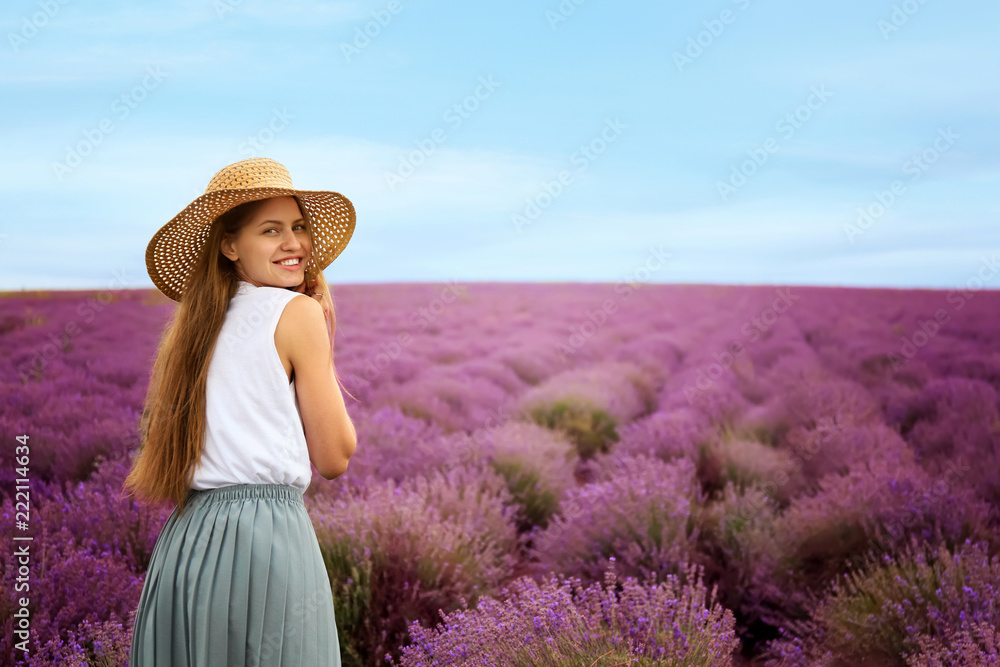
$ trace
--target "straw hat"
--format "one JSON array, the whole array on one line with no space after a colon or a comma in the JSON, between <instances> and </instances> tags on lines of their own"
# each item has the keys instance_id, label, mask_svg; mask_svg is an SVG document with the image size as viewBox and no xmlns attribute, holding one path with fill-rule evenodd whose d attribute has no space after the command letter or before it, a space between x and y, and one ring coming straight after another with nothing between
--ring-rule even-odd
<instances>
[{"instance_id":1,"label":"straw hat","mask_svg":"<svg viewBox=\"0 0 1000 667\"><path fill-rule=\"evenodd\" d=\"M228 165L214 175L205 191L154 234L146 249L145 258L147 270L155 285L163 294L175 301L180 301L189 274L205 246L211 225L217 217L241 203L273 197L292 195L297 197L311 222L313 243L312 254L306 266L307 274L314 275L333 262L349 242L355 226L356 216L353 204L340 193L329 191L303 191L294 188L287 169L276 161L266 158L252 158Z\"/></svg>"}]
</instances>

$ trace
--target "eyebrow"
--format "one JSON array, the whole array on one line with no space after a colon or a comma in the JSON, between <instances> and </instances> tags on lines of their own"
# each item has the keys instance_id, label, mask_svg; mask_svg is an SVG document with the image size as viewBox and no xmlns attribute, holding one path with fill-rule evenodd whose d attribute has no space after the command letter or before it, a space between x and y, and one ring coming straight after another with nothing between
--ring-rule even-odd
<instances>
[{"instance_id":1,"label":"eyebrow","mask_svg":"<svg viewBox=\"0 0 1000 667\"><path fill-rule=\"evenodd\" d=\"M267 224L282 224L282 221L278 220L265 220L258 223L258 227ZM303 218L299 218L291 222L290 225L298 222L303 222L306 220Z\"/></svg>"}]
</instances>

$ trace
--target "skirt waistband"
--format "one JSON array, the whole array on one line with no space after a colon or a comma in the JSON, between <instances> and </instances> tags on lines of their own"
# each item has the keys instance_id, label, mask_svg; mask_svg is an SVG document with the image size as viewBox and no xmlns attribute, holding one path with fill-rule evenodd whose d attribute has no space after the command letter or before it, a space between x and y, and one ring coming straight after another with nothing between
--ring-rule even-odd
<instances>
[{"instance_id":1,"label":"skirt waistband","mask_svg":"<svg viewBox=\"0 0 1000 667\"><path fill-rule=\"evenodd\" d=\"M189 489L187 503L211 503L243 500L248 499L266 499L285 500L304 505L302 491L298 488L290 485L278 484L236 484L210 489Z\"/></svg>"}]
</instances>

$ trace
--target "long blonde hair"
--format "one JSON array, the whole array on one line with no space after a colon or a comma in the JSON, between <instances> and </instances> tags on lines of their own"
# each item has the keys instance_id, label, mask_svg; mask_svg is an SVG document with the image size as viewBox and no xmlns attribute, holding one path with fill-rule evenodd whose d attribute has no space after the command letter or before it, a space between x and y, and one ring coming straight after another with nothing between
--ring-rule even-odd
<instances>
[{"instance_id":1,"label":"long blonde hair","mask_svg":"<svg viewBox=\"0 0 1000 667\"><path fill-rule=\"evenodd\" d=\"M252 217L264 200L242 203L218 217L211 226L204 250L188 277L183 296L162 336L153 366L139 426L140 444L134 455L132 468L124 482L125 495L136 495L153 502L172 500L177 506L178 513L183 512L189 490L189 481L204 448L207 375L215 344L224 321L229 301L236 293L239 277L234 263L221 253L221 242L226 235L235 235ZM332 292L321 270L315 276L317 283L314 291L330 299L330 342L332 355L336 319ZM311 237L312 223L307 211L296 198ZM350 396L338 375L334 364L335 379L343 391Z\"/></svg>"}]
</instances>

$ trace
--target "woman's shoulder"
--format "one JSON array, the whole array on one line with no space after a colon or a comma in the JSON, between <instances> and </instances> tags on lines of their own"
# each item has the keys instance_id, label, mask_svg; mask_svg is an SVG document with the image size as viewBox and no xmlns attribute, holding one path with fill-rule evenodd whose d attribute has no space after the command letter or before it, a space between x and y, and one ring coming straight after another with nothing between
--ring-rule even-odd
<instances>
[{"instance_id":1,"label":"woman's shoulder","mask_svg":"<svg viewBox=\"0 0 1000 667\"><path fill-rule=\"evenodd\" d=\"M326 331L326 325L322 305L312 297L302 294L295 294L286 304L278 320L275 332L275 341L282 349L288 349L292 346L304 345L311 348L316 340L321 340Z\"/></svg>"},{"instance_id":2,"label":"woman's shoulder","mask_svg":"<svg viewBox=\"0 0 1000 667\"><path fill-rule=\"evenodd\" d=\"M305 294L290 292L281 288L266 288L269 289L278 289L288 294L288 300L283 313L283 317L287 314L290 318L303 317L309 317L309 313L319 313L321 318L323 313L321 304L311 297Z\"/></svg>"}]
</instances>

